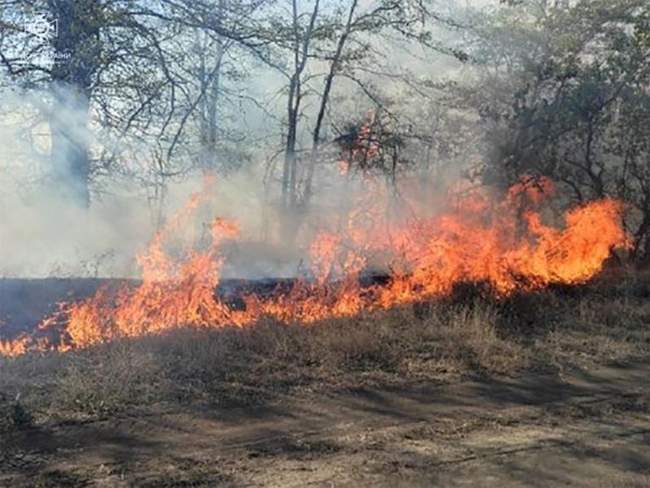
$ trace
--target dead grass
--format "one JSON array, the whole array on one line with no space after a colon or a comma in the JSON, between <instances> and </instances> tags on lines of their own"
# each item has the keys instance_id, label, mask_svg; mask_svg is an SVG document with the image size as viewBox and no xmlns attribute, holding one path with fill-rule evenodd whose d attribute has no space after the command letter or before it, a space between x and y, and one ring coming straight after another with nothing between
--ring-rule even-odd
<instances>
[{"instance_id":1,"label":"dead grass","mask_svg":"<svg viewBox=\"0 0 650 488\"><path fill-rule=\"evenodd\" d=\"M650 303L644 299L635 299L627 297L616 297L605 300L601 297L585 297L575 303L572 311L562 316L558 323L544 338L546 348L554 353L560 362L583 362L587 361L599 363L617 361L645 355L650 349Z\"/></svg>"},{"instance_id":2,"label":"dead grass","mask_svg":"<svg viewBox=\"0 0 650 488\"><path fill-rule=\"evenodd\" d=\"M16 395L20 395L19 409L35 422L105 417L124 411L191 402L227 405L246 405L267 401L279 395L334 388L346 388L411 381L448 381L467 375L514 375L528 367L555 368L559 365L580 366L588 362L618 361L647 354L650 349L650 306L638 286L613 292L595 286L582 290L547 292L517 296L501 302L476 296L462 304L453 300L366 314L352 318L331 320L309 326L285 325L266 320L246 329L181 329L158 336L119 341L85 350L61 354L29 355L12 360L0 359L0 412L8 412L0 426L18 426L13 416Z\"/></svg>"}]
</instances>

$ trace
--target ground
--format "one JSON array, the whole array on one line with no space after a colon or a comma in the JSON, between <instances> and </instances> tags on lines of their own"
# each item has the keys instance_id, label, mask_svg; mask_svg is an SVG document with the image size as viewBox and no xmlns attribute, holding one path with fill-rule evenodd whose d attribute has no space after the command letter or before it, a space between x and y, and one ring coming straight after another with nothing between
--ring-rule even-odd
<instances>
[{"instance_id":1,"label":"ground","mask_svg":"<svg viewBox=\"0 0 650 488\"><path fill-rule=\"evenodd\" d=\"M529 374L516 379L480 379L445 385L417 384L386 389L370 389L282 398L258 408L184 409L133 414L113 418L16 431L3 437L0 482L3 486L152 486L297 486L542 486L650 486L650 362L635 363L549 375Z\"/></svg>"},{"instance_id":2,"label":"ground","mask_svg":"<svg viewBox=\"0 0 650 488\"><path fill-rule=\"evenodd\" d=\"M505 487L529 486L650 487L650 278L632 275L583 287L542 291L499 299L484 295L481 287L463 287L451 298L309 325L264 321L246 328L180 328L157 334L116 340L80 350L28 354L15 358L0 358L0 487L74 487L351 486L470 486Z\"/></svg>"}]
</instances>

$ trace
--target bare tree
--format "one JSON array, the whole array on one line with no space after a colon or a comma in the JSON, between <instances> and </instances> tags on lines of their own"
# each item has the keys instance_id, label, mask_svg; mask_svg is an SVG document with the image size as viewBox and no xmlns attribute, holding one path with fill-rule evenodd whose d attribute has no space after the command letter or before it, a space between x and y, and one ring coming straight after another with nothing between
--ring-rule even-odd
<instances>
[{"instance_id":1,"label":"bare tree","mask_svg":"<svg viewBox=\"0 0 650 488\"><path fill-rule=\"evenodd\" d=\"M255 35L248 33L247 17L264 1L238 2L218 1L186 2L182 0L163 0L156 2L140 0L35 0L28 2L0 0L0 64L14 83L26 90L39 90L52 98L50 109L45 115L50 123L52 187L65 198L83 207L90 205L90 183L98 177L115 171L129 173L128 165L116 166L124 149L129 147L129 139L134 146L151 145L164 149L166 166L179 148L184 145L183 134L191 117L201 112L202 164L212 164L217 129L216 108L219 101L223 54L231 43L254 47ZM184 47L175 43L176 38L188 33L205 38L207 49L198 85L183 72ZM96 151L91 144L90 128L92 118L113 141ZM28 22L50 22L57 27L52 36L44 36L30 31ZM164 174L177 174L184 170L169 167L162 170Z\"/></svg>"}]
</instances>

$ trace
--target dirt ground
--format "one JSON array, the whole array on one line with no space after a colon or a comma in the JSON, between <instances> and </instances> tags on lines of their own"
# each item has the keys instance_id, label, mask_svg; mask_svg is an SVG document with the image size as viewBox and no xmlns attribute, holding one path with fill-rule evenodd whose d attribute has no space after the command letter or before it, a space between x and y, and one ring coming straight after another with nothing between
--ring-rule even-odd
<instances>
[{"instance_id":1,"label":"dirt ground","mask_svg":"<svg viewBox=\"0 0 650 488\"><path fill-rule=\"evenodd\" d=\"M58 424L3 435L0 446L0 485L9 487L136 486L150 487L273 486L374 486L540 486L650 487L650 361L551 375L528 375L515 380L473 380L450 385L413 384L397 389L344 391L326 395L306 393L251 409L186 408L175 411L149 411L100 421Z\"/></svg>"}]
</instances>

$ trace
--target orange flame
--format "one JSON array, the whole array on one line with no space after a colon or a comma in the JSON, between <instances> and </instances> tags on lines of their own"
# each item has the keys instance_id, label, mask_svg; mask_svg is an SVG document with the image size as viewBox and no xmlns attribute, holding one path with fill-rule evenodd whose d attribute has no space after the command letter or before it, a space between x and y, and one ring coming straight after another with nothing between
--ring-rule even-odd
<instances>
[{"instance_id":1,"label":"orange flame","mask_svg":"<svg viewBox=\"0 0 650 488\"><path fill-rule=\"evenodd\" d=\"M408 218L395 225L374 204L366 209L362 203L351 212L344 232L321 232L309 247L313 280L297 280L291 290L264 297L253 295L244 297L245 310L234 310L214 296L224 260L219 251L222 241L239 236L239 225L235 222L215 218L210 229L210 243L201 251L189 247L177 258L167 249L170 240L198 209L207 190L194 195L187 204L153 239L147 251L137 258L144 278L138 287L125 285L116 294L104 289L89 299L64 306L59 314L43 324L40 331L61 325L63 332L58 343L38 338L22 337L12 342L0 342L0 355L15 356L32 349L68 349L88 346L120 337L131 337L160 332L182 326L212 327L245 326L266 315L285 322L309 323L331 317L351 316L363 310L385 308L448 294L460 282L487 282L498 295L506 296L518 289L533 290L553 284L577 284L586 282L600 271L613 249L629 247L629 240L621 224L622 203L608 198L568 210L561 226L551 226L544 217L544 202L554 192L550 180L530 179L513 186L499 202L484 189L468 190L432 216ZM360 276L370 261L381 261L391 272L386 285L362 286Z\"/></svg>"},{"instance_id":2,"label":"orange flame","mask_svg":"<svg viewBox=\"0 0 650 488\"><path fill-rule=\"evenodd\" d=\"M13 340L7 341L0 340L0 356L11 357L16 357L26 353L29 345L30 339L28 336L22 336L18 338Z\"/></svg>"}]
</instances>

